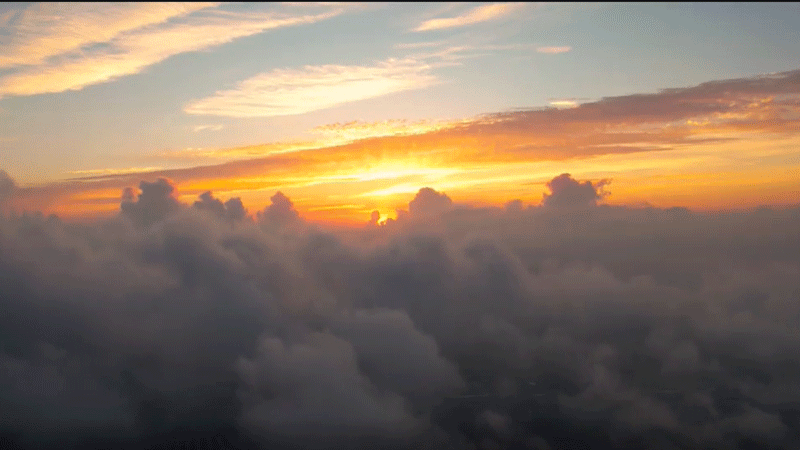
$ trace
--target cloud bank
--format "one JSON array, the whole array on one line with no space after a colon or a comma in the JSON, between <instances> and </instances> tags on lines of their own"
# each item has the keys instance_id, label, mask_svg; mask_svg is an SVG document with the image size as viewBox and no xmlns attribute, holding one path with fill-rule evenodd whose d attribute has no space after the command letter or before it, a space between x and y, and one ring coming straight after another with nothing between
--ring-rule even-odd
<instances>
[{"instance_id":1,"label":"cloud bank","mask_svg":"<svg viewBox=\"0 0 800 450\"><path fill-rule=\"evenodd\" d=\"M276 192L270 205L251 219L239 200L202 193L192 205L176 201L178 191L169 179L145 180L124 192L117 217L81 226L38 214L4 215L0 220L0 419L0 439L12 448L279 448L482 448L793 449L800 445L800 237L800 208L707 214L680 209L634 208L598 204L604 184L562 175L552 178L544 201L539 207L511 201L506 208L474 208L454 203L445 192L422 188L398 217L379 226L373 218L359 230L330 230L307 223L285 195Z\"/></svg>"}]
</instances>

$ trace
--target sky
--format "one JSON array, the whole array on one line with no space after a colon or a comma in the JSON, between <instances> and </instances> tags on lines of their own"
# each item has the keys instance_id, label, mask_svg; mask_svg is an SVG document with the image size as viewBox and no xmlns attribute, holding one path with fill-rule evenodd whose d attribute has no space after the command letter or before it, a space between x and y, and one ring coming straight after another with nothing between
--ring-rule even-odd
<instances>
[{"instance_id":1,"label":"sky","mask_svg":"<svg viewBox=\"0 0 800 450\"><path fill-rule=\"evenodd\" d=\"M463 3L213 3L1 3L0 22L0 447L29 450L62 449L421 450L795 450L800 448L800 13L797 3L493 4Z\"/></svg>"},{"instance_id":2,"label":"sky","mask_svg":"<svg viewBox=\"0 0 800 450\"><path fill-rule=\"evenodd\" d=\"M25 193L17 196L16 210L43 210L76 219L114 214L124 187L135 187L140 179L170 178L185 202L210 189L222 198L241 197L246 204L263 209L277 188L293 199L299 210L321 222L353 223L365 220L374 209L388 219L422 186L444 190L457 201L477 205L500 205L512 198L535 204L540 201L546 180L566 171L584 179L613 179L614 192L605 202L716 210L800 202L797 114L800 9L793 3L333 3L192 3L4 3L0 10L0 166Z\"/></svg>"}]
</instances>

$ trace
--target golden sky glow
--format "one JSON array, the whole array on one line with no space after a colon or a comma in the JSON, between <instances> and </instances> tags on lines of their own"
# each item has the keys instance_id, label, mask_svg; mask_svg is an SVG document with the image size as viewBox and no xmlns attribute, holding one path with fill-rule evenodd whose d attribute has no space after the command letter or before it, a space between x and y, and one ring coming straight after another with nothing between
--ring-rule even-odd
<instances>
[{"instance_id":1,"label":"golden sky glow","mask_svg":"<svg viewBox=\"0 0 800 450\"><path fill-rule=\"evenodd\" d=\"M793 69L722 76L726 71L692 73L693 82L671 81L653 58L636 71L630 67L654 53L651 47L612 33L624 64L602 62L597 56L611 47L591 44L610 35L597 27L592 14L611 14L618 6L509 3L417 5L409 10L397 5L330 3L264 5L207 3L115 4L41 4L0 7L0 25L5 30L0 55L0 164L18 183L10 205L17 210L39 210L77 219L117 212L122 190L159 177L171 179L185 204L209 189L220 200L239 196L252 214L263 208L278 189L291 198L300 213L313 220L361 224L377 209L383 219L402 209L422 186L445 192L458 204L498 206L516 198L533 205L540 203L547 181L564 172L585 180L610 179L608 203L723 209L800 202L800 71ZM560 29L581 17L584 33L520 35L521 30ZM343 47L326 27L352 33ZM647 73L649 82L636 84L636 74ZM691 30L693 37L712 32L703 27ZM352 39L373 34L377 41Z\"/></svg>"},{"instance_id":2,"label":"golden sky glow","mask_svg":"<svg viewBox=\"0 0 800 450\"><path fill-rule=\"evenodd\" d=\"M800 201L800 156L798 72L791 72L777 77L727 81L645 95L611 98L559 108L503 113L450 122L356 122L332 124L313 129L321 139L298 146L273 144L260 148L211 150L205 157L231 160L220 165L173 170L87 172L73 181L44 188L31 188L21 195L26 201L66 216L115 210L122 187L136 185L137 180L163 175L175 181L180 199L188 204L203 191L212 190L218 198L241 197L252 212L263 208L277 189L292 198L298 210L312 220L358 223L367 220L371 211L377 210L385 217L393 217L395 209L402 209L422 186L446 192L454 201L479 205L500 205L514 198L533 205L541 201L544 183L558 173L568 172L580 179L612 178L608 202L616 204L648 204L709 209L749 207L761 204L787 204Z\"/></svg>"}]
</instances>

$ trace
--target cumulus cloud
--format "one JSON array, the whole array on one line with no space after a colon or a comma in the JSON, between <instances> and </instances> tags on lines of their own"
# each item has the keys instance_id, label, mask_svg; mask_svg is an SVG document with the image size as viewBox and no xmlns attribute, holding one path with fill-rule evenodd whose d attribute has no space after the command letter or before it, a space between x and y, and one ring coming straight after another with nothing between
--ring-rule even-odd
<instances>
[{"instance_id":1,"label":"cumulus cloud","mask_svg":"<svg viewBox=\"0 0 800 450\"><path fill-rule=\"evenodd\" d=\"M205 192L191 206L178 203L169 180L144 181L124 192L119 216L97 223L74 224L32 213L0 218L0 345L0 438L13 448L135 448L168 447L461 449L488 448L747 448L794 449L800 444L800 302L800 236L800 207L719 213L602 205L597 202L603 184L563 174L550 179L548 201L535 207L516 200L503 208L474 208L457 204L433 189L422 189L409 201L408 214L384 225L350 230L277 226L303 220L285 194L276 193L257 221L231 221L223 212L239 209Z\"/></svg>"},{"instance_id":2,"label":"cumulus cloud","mask_svg":"<svg viewBox=\"0 0 800 450\"><path fill-rule=\"evenodd\" d=\"M4 170L0 170L0 207L2 207L10 198L16 186L14 181Z\"/></svg>"},{"instance_id":3,"label":"cumulus cloud","mask_svg":"<svg viewBox=\"0 0 800 450\"><path fill-rule=\"evenodd\" d=\"M163 219L168 215L180 208L180 204L177 199L173 194L175 190L174 186L171 181L165 178L160 178L153 182L142 181L139 185L140 192L138 195L130 188L123 191L123 201L121 205L121 213L129 218L138 225L146 226Z\"/></svg>"},{"instance_id":4,"label":"cumulus cloud","mask_svg":"<svg viewBox=\"0 0 800 450\"><path fill-rule=\"evenodd\" d=\"M430 188L422 188L416 195L413 200L409 204L409 212L412 214L422 216L436 214L445 211L451 207L452 201L446 194L438 192Z\"/></svg>"},{"instance_id":5,"label":"cumulus cloud","mask_svg":"<svg viewBox=\"0 0 800 450\"><path fill-rule=\"evenodd\" d=\"M195 201L193 205L196 208L210 213L217 217L226 219L232 221L241 221L248 217L247 211L239 197L232 198L223 203L220 199L214 198L211 191L206 191L199 196L199 200Z\"/></svg>"},{"instance_id":6,"label":"cumulus cloud","mask_svg":"<svg viewBox=\"0 0 800 450\"><path fill-rule=\"evenodd\" d=\"M258 217L264 224L280 226L296 223L299 219L299 214L295 209L291 200L279 191L270 198L271 204L262 211L258 213Z\"/></svg>"},{"instance_id":7,"label":"cumulus cloud","mask_svg":"<svg viewBox=\"0 0 800 450\"><path fill-rule=\"evenodd\" d=\"M570 174L565 173L554 178L546 183L547 188L552 192L550 194L544 193L542 204L551 207L592 206L596 204L598 200L604 196L603 187L610 182L607 180L602 180L596 183L589 181L580 182L573 179Z\"/></svg>"}]
</instances>

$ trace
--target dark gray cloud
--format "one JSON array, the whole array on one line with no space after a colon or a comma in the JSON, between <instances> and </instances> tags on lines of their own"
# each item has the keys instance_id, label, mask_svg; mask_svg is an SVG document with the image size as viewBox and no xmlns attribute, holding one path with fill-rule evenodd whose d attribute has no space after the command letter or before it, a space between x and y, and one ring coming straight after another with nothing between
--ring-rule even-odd
<instances>
[{"instance_id":1,"label":"dark gray cloud","mask_svg":"<svg viewBox=\"0 0 800 450\"><path fill-rule=\"evenodd\" d=\"M564 173L547 182L546 186L552 192L549 194L544 194L542 204L546 206L555 207L593 206L604 196L603 187L610 182L607 180L602 180L597 183L593 183L590 181L579 182L573 179L570 174Z\"/></svg>"},{"instance_id":2,"label":"dark gray cloud","mask_svg":"<svg viewBox=\"0 0 800 450\"><path fill-rule=\"evenodd\" d=\"M473 209L453 204L444 194L423 188L410 203L408 214L391 223L347 232L318 229L303 223L288 198L278 192L256 222L246 220L242 203L202 194L192 208L178 203L169 181L141 182L139 196L131 189L124 194L118 218L84 226L32 213L0 219L0 438L12 448L173 448L190 443L199 448L444 448L795 449L800 440L800 208L703 214L681 209L631 208L596 204L603 185L560 175L549 182L550 193L541 207L512 202L505 207Z\"/></svg>"},{"instance_id":3,"label":"dark gray cloud","mask_svg":"<svg viewBox=\"0 0 800 450\"><path fill-rule=\"evenodd\" d=\"M199 196L199 200L195 201L193 206L200 210L206 211L219 218L223 218L230 221L239 221L244 220L248 217L248 213L240 198L236 197L230 199L223 203L220 199L214 198L211 191L206 191Z\"/></svg>"},{"instance_id":4,"label":"dark gray cloud","mask_svg":"<svg viewBox=\"0 0 800 450\"><path fill-rule=\"evenodd\" d=\"M409 203L409 212L416 216L427 216L441 213L448 210L452 205L452 200L446 194L438 192L430 188L422 188Z\"/></svg>"},{"instance_id":5,"label":"dark gray cloud","mask_svg":"<svg viewBox=\"0 0 800 450\"><path fill-rule=\"evenodd\" d=\"M7 204L9 201L16 187L14 180L4 171L0 169L0 213L4 212Z\"/></svg>"},{"instance_id":6,"label":"dark gray cloud","mask_svg":"<svg viewBox=\"0 0 800 450\"><path fill-rule=\"evenodd\" d=\"M258 213L258 217L261 222L268 226L276 226L280 227L297 223L299 220L299 214L295 209L291 200L278 190L270 199L272 203L262 211Z\"/></svg>"},{"instance_id":7,"label":"dark gray cloud","mask_svg":"<svg viewBox=\"0 0 800 450\"><path fill-rule=\"evenodd\" d=\"M121 213L126 216L134 223L140 226L147 226L165 218L168 215L178 210L181 206L179 202L173 194L175 189L172 183L166 178L158 178L155 182L141 181L139 185L140 192L137 197L135 192L130 188L126 188L123 192L123 201L121 205Z\"/></svg>"}]
</instances>

